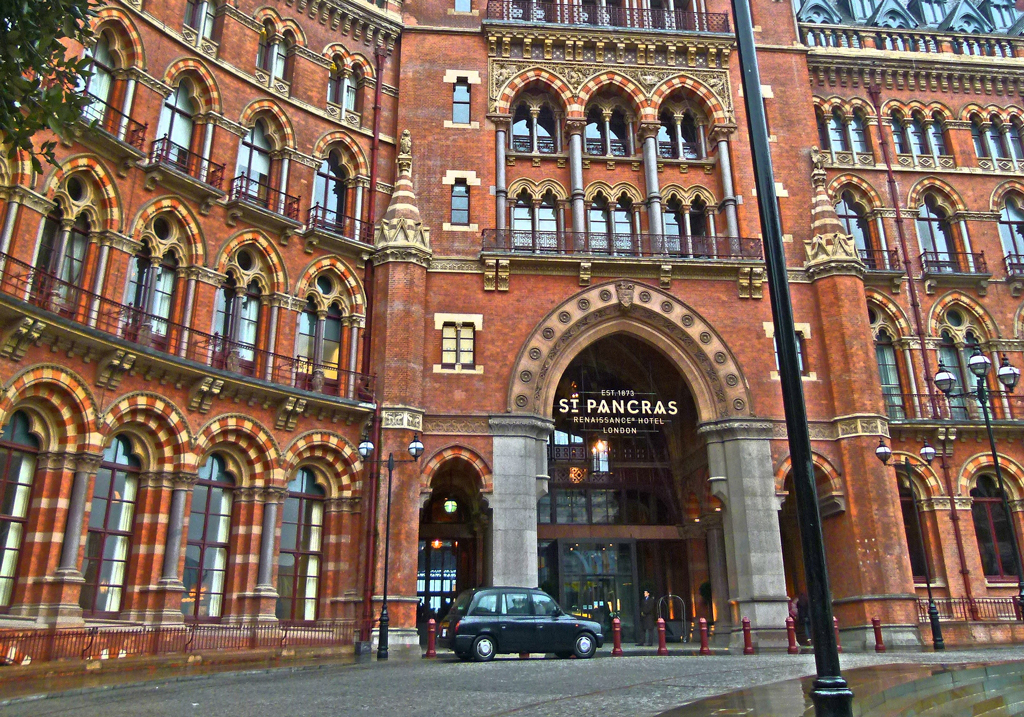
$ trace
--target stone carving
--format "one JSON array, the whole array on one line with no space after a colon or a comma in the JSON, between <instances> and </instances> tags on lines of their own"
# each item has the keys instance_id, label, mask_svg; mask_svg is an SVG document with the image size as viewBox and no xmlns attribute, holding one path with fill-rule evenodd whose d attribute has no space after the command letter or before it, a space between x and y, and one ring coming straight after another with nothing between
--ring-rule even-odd
<instances>
[{"instance_id":1,"label":"stone carving","mask_svg":"<svg viewBox=\"0 0 1024 717\"><path fill-rule=\"evenodd\" d=\"M399 155L411 156L412 148L411 132L407 129L402 131L399 144Z\"/></svg>"},{"instance_id":2,"label":"stone carving","mask_svg":"<svg viewBox=\"0 0 1024 717\"><path fill-rule=\"evenodd\" d=\"M205 377L196 382L190 390L189 401L188 406L190 410L205 414L211 409L213 399L221 393L225 382L221 379L217 379L210 377Z\"/></svg>"},{"instance_id":3,"label":"stone carving","mask_svg":"<svg viewBox=\"0 0 1024 717\"><path fill-rule=\"evenodd\" d=\"M618 302L622 311L628 311L631 307L633 303L634 291L634 283L622 281L615 284L615 289Z\"/></svg>"},{"instance_id":4,"label":"stone carving","mask_svg":"<svg viewBox=\"0 0 1024 717\"><path fill-rule=\"evenodd\" d=\"M0 355L18 362L25 354L31 344L38 342L47 326L46 324L30 317L25 317L14 322L4 338L2 347L0 347Z\"/></svg>"},{"instance_id":5,"label":"stone carving","mask_svg":"<svg viewBox=\"0 0 1024 717\"><path fill-rule=\"evenodd\" d=\"M424 433L435 434L479 434L486 435L490 433L487 417L463 416L432 416L424 419L423 426Z\"/></svg>"},{"instance_id":6,"label":"stone carving","mask_svg":"<svg viewBox=\"0 0 1024 717\"><path fill-rule=\"evenodd\" d=\"M117 389L126 372L132 369L138 357L137 355L124 350L115 350L103 359L98 367L96 384L102 388Z\"/></svg>"},{"instance_id":7,"label":"stone carving","mask_svg":"<svg viewBox=\"0 0 1024 717\"><path fill-rule=\"evenodd\" d=\"M852 236L838 233L823 235L817 235L806 241L805 246L808 266L817 263L834 259L854 259L859 260Z\"/></svg>"},{"instance_id":8,"label":"stone carving","mask_svg":"<svg viewBox=\"0 0 1024 717\"><path fill-rule=\"evenodd\" d=\"M289 397L280 403L278 409L275 420L275 428L282 430L287 430L291 431L295 429L299 417L304 413L307 403L306 399L302 399L294 397Z\"/></svg>"}]
</instances>

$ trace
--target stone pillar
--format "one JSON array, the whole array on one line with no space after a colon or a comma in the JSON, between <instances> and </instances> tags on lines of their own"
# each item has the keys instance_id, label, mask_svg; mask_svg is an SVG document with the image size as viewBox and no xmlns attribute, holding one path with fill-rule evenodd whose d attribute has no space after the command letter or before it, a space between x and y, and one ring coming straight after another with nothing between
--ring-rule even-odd
<instances>
[{"instance_id":1,"label":"stone pillar","mask_svg":"<svg viewBox=\"0 0 1024 717\"><path fill-rule=\"evenodd\" d=\"M491 417L489 423L493 439L493 491L490 501L492 512L492 585L538 586L537 539L537 514L536 505L539 495L546 493L548 481L546 443L554 423L536 416L504 414Z\"/></svg>"},{"instance_id":2,"label":"stone pillar","mask_svg":"<svg viewBox=\"0 0 1024 717\"><path fill-rule=\"evenodd\" d=\"M732 614L729 602L728 577L728 565L724 532L722 525L714 525L708 529L706 539L707 544L708 566L712 591L712 598L716 615L715 630L715 637L717 642L728 642L733 631Z\"/></svg>"},{"instance_id":3,"label":"stone pillar","mask_svg":"<svg viewBox=\"0 0 1024 717\"><path fill-rule=\"evenodd\" d=\"M281 487L265 487L260 496L264 503L260 537L259 558L256 585L254 591L256 615L248 614L245 618L261 622L277 622L276 608L279 595L275 583L275 568L277 561L277 531L279 520L279 507L286 497L286 489Z\"/></svg>"},{"instance_id":4,"label":"stone pillar","mask_svg":"<svg viewBox=\"0 0 1024 717\"><path fill-rule=\"evenodd\" d=\"M507 206L506 153L506 147L509 118L505 117L494 118L496 128L495 137L495 227L499 230L506 230Z\"/></svg>"},{"instance_id":5,"label":"stone pillar","mask_svg":"<svg viewBox=\"0 0 1024 717\"><path fill-rule=\"evenodd\" d=\"M725 208L728 235L733 241L739 237L738 222L736 208L736 202L729 150L728 134L722 130L716 130L716 135L713 139L717 141L719 165L723 189L723 197L720 204Z\"/></svg>"},{"instance_id":6,"label":"stone pillar","mask_svg":"<svg viewBox=\"0 0 1024 717\"><path fill-rule=\"evenodd\" d=\"M20 203L20 197L16 195L12 194L8 197L7 204L7 208L2 233L0 236L0 254L8 254ZM0 263L1 270L4 263Z\"/></svg>"},{"instance_id":7,"label":"stone pillar","mask_svg":"<svg viewBox=\"0 0 1024 717\"><path fill-rule=\"evenodd\" d=\"M647 191L648 221L648 230L652 237L652 251L655 246L659 247L659 251L663 251L663 229L661 199L658 175L657 135L660 127L653 123L645 123L640 126L639 135L643 141L644 174Z\"/></svg>"},{"instance_id":8,"label":"stone pillar","mask_svg":"<svg viewBox=\"0 0 1024 717\"><path fill-rule=\"evenodd\" d=\"M565 123L569 137L569 156L572 205L572 230L577 236L575 241L579 241L580 237L585 231L584 219L585 215L582 161L582 136L585 126L585 120L570 120Z\"/></svg>"},{"instance_id":9,"label":"stone pillar","mask_svg":"<svg viewBox=\"0 0 1024 717\"><path fill-rule=\"evenodd\" d=\"M161 582L180 583L180 576L178 570L181 554L181 544L183 535L185 506L191 484L187 483L176 483L173 489L168 517L168 528L165 553L163 560Z\"/></svg>"},{"instance_id":10,"label":"stone pillar","mask_svg":"<svg viewBox=\"0 0 1024 717\"><path fill-rule=\"evenodd\" d=\"M79 573L79 554L81 543L83 520L87 498L90 473L85 470L78 470L74 474L66 524L63 539L58 573L64 572L74 574Z\"/></svg>"},{"instance_id":11,"label":"stone pillar","mask_svg":"<svg viewBox=\"0 0 1024 717\"><path fill-rule=\"evenodd\" d=\"M731 623L737 626L743 617L750 618L754 643L762 648L781 648L786 645L785 622L788 612L786 589L770 441L772 433L771 424L752 420L735 420L701 424L698 430L705 438L708 448L711 492L723 502L722 521ZM733 632L730 643L734 648L742 644L742 633Z\"/></svg>"}]
</instances>

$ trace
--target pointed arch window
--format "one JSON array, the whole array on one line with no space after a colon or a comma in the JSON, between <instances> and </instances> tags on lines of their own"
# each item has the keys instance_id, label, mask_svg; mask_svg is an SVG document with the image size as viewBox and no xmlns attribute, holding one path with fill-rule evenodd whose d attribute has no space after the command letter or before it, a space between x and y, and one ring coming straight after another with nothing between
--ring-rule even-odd
<instances>
[{"instance_id":1,"label":"pointed arch window","mask_svg":"<svg viewBox=\"0 0 1024 717\"><path fill-rule=\"evenodd\" d=\"M240 195L247 200L256 202L269 207L271 189L270 182L272 165L271 152L271 143L267 133L264 121L260 118L241 141L238 158L236 176L241 180Z\"/></svg>"},{"instance_id":2,"label":"pointed arch window","mask_svg":"<svg viewBox=\"0 0 1024 717\"><path fill-rule=\"evenodd\" d=\"M50 214L45 221L37 253L36 265L43 273L33 276L34 296L44 302L43 306L64 316L74 316L78 307L79 293L84 276L84 265L90 241L90 224L85 214L81 214L69 227L60 211Z\"/></svg>"},{"instance_id":3,"label":"pointed arch window","mask_svg":"<svg viewBox=\"0 0 1024 717\"><path fill-rule=\"evenodd\" d=\"M587 154L598 156L603 156L605 153L606 135L606 130L602 112L598 108L594 107L587 114L587 121L585 126L584 135L585 147Z\"/></svg>"},{"instance_id":4,"label":"pointed arch window","mask_svg":"<svg viewBox=\"0 0 1024 717\"><path fill-rule=\"evenodd\" d=\"M357 65L352 72L351 77L346 77L346 81L344 91L344 107L347 111L361 113L360 98L359 91L363 83L363 68Z\"/></svg>"},{"instance_id":5,"label":"pointed arch window","mask_svg":"<svg viewBox=\"0 0 1024 717\"><path fill-rule=\"evenodd\" d=\"M869 135L865 118L862 112L858 111L853 114L849 127L852 140L852 151L859 153L870 153L871 149Z\"/></svg>"},{"instance_id":6,"label":"pointed arch window","mask_svg":"<svg viewBox=\"0 0 1024 717\"><path fill-rule=\"evenodd\" d=\"M920 245L925 255L925 262L929 270L947 273L954 273L962 271L958 249L946 209L941 206L934 195L928 194L919 208L916 223Z\"/></svg>"},{"instance_id":7,"label":"pointed arch window","mask_svg":"<svg viewBox=\"0 0 1024 717\"><path fill-rule=\"evenodd\" d=\"M847 140L845 120L840 110L836 107L829 117L828 124L829 145L833 151L849 151L849 146Z\"/></svg>"},{"instance_id":8,"label":"pointed arch window","mask_svg":"<svg viewBox=\"0 0 1024 717\"><path fill-rule=\"evenodd\" d=\"M200 38L212 39L216 12L216 0L187 0L186 6L185 25L195 30Z\"/></svg>"},{"instance_id":9,"label":"pointed arch window","mask_svg":"<svg viewBox=\"0 0 1024 717\"><path fill-rule=\"evenodd\" d=\"M1011 518L1003 508L1003 494L993 476L985 474L979 477L975 488L970 491L972 499L972 513L977 541L983 570L986 577L995 580L1017 580L1018 570L1015 561L1013 543L1013 532L1010 523Z\"/></svg>"},{"instance_id":10,"label":"pointed arch window","mask_svg":"<svg viewBox=\"0 0 1024 717\"><path fill-rule=\"evenodd\" d=\"M1024 274L1024 209L1020 198L1016 196L1009 196L1004 200L1000 214L999 229L1004 253L1006 257L1008 271L1012 274Z\"/></svg>"},{"instance_id":11,"label":"pointed arch window","mask_svg":"<svg viewBox=\"0 0 1024 717\"><path fill-rule=\"evenodd\" d=\"M916 154L921 155L926 155L930 154L928 139L924 124L923 118L918 114L913 114L909 124L909 132Z\"/></svg>"},{"instance_id":12,"label":"pointed arch window","mask_svg":"<svg viewBox=\"0 0 1024 717\"><path fill-rule=\"evenodd\" d=\"M271 20L267 20L261 32L257 58L257 67L267 72L272 78L288 80L289 60L289 51L294 42L290 32L283 35L278 34Z\"/></svg>"},{"instance_id":13,"label":"pointed arch window","mask_svg":"<svg viewBox=\"0 0 1024 717\"><path fill-rule=\"evenodd\" d=\"M346 71L342 58L335 58L332 64L332 68L328 80L328 89L327 96L328 102L338 105L342 105L345 97L346 75Z\"/></svg>"},{"instance_id":14,"label":"pointed arch window","mask_svg":"<svg viewBox=\"0 0 1024 717\"><path fill-rule=\"evenodd\" d=\"M18 573L19 557L27 521L30 498L40 444L38 438L31 433L29 418L23 411L16 411L0 431L0 511L0 612L4 612L10 606Z\"/></svg>"},{"instance_id":15,"label":"pointed arch window","mask_svg":"<svg viewBox=\"0 0 1024 717\"><path fill-rule=\"evenodd\" d=\"M932 115L931 121L927 126L927 134L933 156L939 156L948 154L945 140L944 127L944 121L941 114L937 112Z\"/></svg>"},{"instance_id":16,"label":"pointed arch window","mask_svg":"<svg viewBox=\"0 0 1024 717\"><path fill-rule=\"evenodd\" d=\"M513 116L513 121L511 129L511 147L512 151L517 152L528 153L532 151L531 119L528 105L522 103L516 109Z\"/></svg>"},{"instance_id":17,"label":"pointed arch window","mask_svg":"<svg viewBox=\"0 0 1024 717\"><path fill-rule=\"evenodd\" d=\"M819 146L824 150L831 150L831 143L829 135L829 124L825 119L823 112L820 108L815 108L815 117L818 134L818 138Z\"/></svg>"},{"instance_id":18,"label":"pointed arch window","mask_svg":"<svg viewBox=\"0 0 1024 717\"><path fill-rule=\"evenodd\" d=\"M292 621L312 621L316 619L322 556L322 536L325 495L324 489L317 483L315 474L309 468L301 468L288 486L288 492L283 505L280 550L278 561L278 599L276 613L278 619Z\"/></svg>"},{"instance_id":19,"label":"pointed arch window","mask_svg":"<svg viewBox=\"0 0 1024 717\"><path fill-rule=\"evenodd\" d=\"M929 557L925 542L925 538L922 534L922 524L916 487L906 473L897 468L898 489L906 539L908 554L915 583L924 582L927 576L935 573L927 569Z\"/></svg>"},{"instance_id":20,"label":"pointed arch window","mask_svg":"<svg viewBox=\"0 0 1024 717\"><path fill-rule=\"evenodd\" d=\"M108 33L102 33L90 52L92 62L90 67L91 73L86 86L86 93L90 95L102 105L109 106L114 80L115 61L110 49L111 41ZM105 108L96 108L95 112L97 117L101 119L105 113Z\"/></svg>"},{"instance_id":21,"label":"pointed arch window","mask_svg":"<svg viewBox=\"0 0 1024 717\"><path fill-rule=\"evenodd\" d=\"M990 153L985 132L980 119L976 116L971 118L971 134L977 158L988 158Z\"/></svg>"},{"instance_id":22,"label":"pointed arch window","mask_svg":"<svg viewBox=\"0 0 1024 717\"><path fill-rule=\"evenodd\" d=\"M131 266L126 298L128 306L135 310L131 315L125 329L127 338L134 339L138 337L138 333L144 326L148 326L154 346L162 350L167 347L169 322L173 304L178 265L175 256L170 252L159 258L154 257L148 243L135 257Z\"/></svg>"},{"instance_id":23,"label":"pointed arch window","mask_svg":"<svg viewBox=\"0 0 1024 717\"><path fill-rule=\"evenodd\" d=\"M348 173L341 160L340 153L332 150L322 161L315 175L312 201L315 210L320 206L320 211L316 212L318 216L322 215L323 221L330 226L342 226L346 212Z\"/></svg>"},{"instance_id":24,"label":"pointed arch window","mask_svg":"<svg viewBox=\"0 0 1024 717\"><path fill-rule=\"evenodd\" d=\"M684 250L683 243L686 238L684 214L685 210L677 197L673 197L666 203L663 215L663 226L665 234L665 242L664 251L670 254L677 254Z\"/></svg>"},{"instance_id":25,"label":"pointed arch window","mask_svg":"<svg viewBox=\"0 0 1024 717\"><path fill-rule=\"evenodd\" d=\"M83 568L84 583L81 588L80 605L85 615L91 617L116 616L122 608L133 527L135 506L141 462L127 437L120 435L114 438L104 452L102 462L96 476L90 512Z\"/></svg>"},{"instance_id":26,"label":"pointed arch window","mask_svg":"<svg viewBox=\"0 0 1024 717\"><path fill-rule=\"evenodd\" d=\"M629 139L630 129L627 123L624 115L620 110L616 109L612 113L609 123L610 136L609 141L610 154L614 156L622 157L631 155L631 148Z\"/></svg>"},{"instance_id":27,"label":"pointed arch window","mask_svg":"<svg viewBox=\"0 0 1024 717\"><path fill-rule=\"evenodd\" d=\"M200 621L220 618L222 614L228 564L232 509L235 480L227 469L227 463L222 455L213 452L198 472L198 479L194 487L188 525L183 582L185 589L181 605L182 612L186 619Z\"/></svg>"},{"instance_id":28,"label":"pointed arch window","mask_svg":"<svg viewBox=\"0 0 1024 717\"><path fill-rule=\"evenodd\" d=\"M968 385L964 380L965 375L961 363L961 355L950 332L945 330L941 333L938 351L939 362L943 368L951 372L955 378L955 382L952 393L962 393ZM965 396L951 396L947 399L951 418L958 420L968 420L967 402Z\"/></svg>"},{"instance_id":29,"label":"pointed arch window","mask_svg":"<svg viewBox=\"0 0 1024 717\"><path fill-rule=\"evenodd\" d=\"M230 366L230 355L234 352L238 357L240 371L248 375L254 375L257 346L261 325L261 290L258 282L252 281L242 290L230 274L228 280L217 294L214 321L214 331L216 335L216 357L221 367Z\"/></svg>"},{"instance_id":30,"label":"pointed arch window","mask_svg":"<svg viewBox=\"0 0 1024 717\"><path fill-rule=\"evenodd\" d=\"M703 147L701 141L701 129L695 117L691 112L687 111L682 116L679 127L681 138L681 144L680 153L682 158L690 160L701 159L704 155Z\"/></svg>"},{"instance_id":31,"label":"pointed arch window","mask_svg":"<svg viewBox=\"0 0 1024 717\"><path fill-rule=\"evenodd\" d=\"M678 145L675 139L675 122L673 114L667 111L663 111L659 118L659 125L657 139L658 155L663 158L672 159L678 158Z\"/></svg>"},{"instance_id":32,"label":"pointed arch window","mask_svg":"<svg viewBox=\"0 0 1024 717\"><path fill-rule=\"evenodd\" d=\"M993 116L990 120L986 129L986 134L988 137L990 146L993 150L995 157L1003 159L1009 158L1009 150L1003 134L1001 130L1002 126L1002 122L997 117Z\"/></svg>"},{"instance_id":33,"label":"pointed arch window","mask_svg":"<svg viewBox=\"0 0 1024 717\"><path fill-rule=\"evenodd\" d=\"M906 416L897 353L892 338L885 328L879 330L876 337L875 346L876 359L879 371L881 387L888 417L892 420L905 420Z\"/></svg>"},{"instance_id":34,"label":"pointed arch window","mask_svg":"<svg viewBox=\"0 0 1024 717\"><path fill-rule=\"evenodd\" d=\"M1024 159L1024 144L1022 144L1021 131L1019 121L1015 119L1007 123L1007 136L1010 146L1010 153L1013 158L1019 161Z\"/></svg>"},{"instance_id":35,"label":"pointed arch window","mask_svg":"<svg viewBox=\"0 0 1024 717\"><path fill-rule=\"evenodd\" d=\"M191 159L194 139L194 121L195 107L191 82L182 79L177 88L164 100L158 123L157 140L156 144L160 161L168 162L181 171L191 174L195 173Z\"/></svg>"},{"instance_id":36,"label":"pointed arch window","mask_svg":"<svg viewBox=\"0 0 1024 717\"><path fill-rule=\"evenodd\" d=\"M880 260L873 243L866 211L863 205L857 201L852 192L844 190L835 206L835 211L844 228L845 233L853 237L859 255L870 269L886 268L884 262Z\"/></svg>"},{"instance_id":37,"label":"pointed arch window","mask_svg":"<svg viewBox=\"0 0 1024 717\"><path fill-rule=\"evenodd\" d=\"M343 323L344 315L341 308L335 303L331 303L321 320L319 311L314 301L310 298L299 318L298 337L296 356L299 360L299 372L310 385L304 386L308 389L318 390L311 383L317 370L321 371L325 385L338 386L341 363Z\"/></svg>"},{"instance_id":38,"label":"pointed arch window","mask_svg":"<svg viewBox=\"0 0 1024 717\"><path fill-rule=\"evenodd\" d=\"M910 144L903 117L898 111L893 111L890 116L890 127L892 132L894 144L897 154L911 154Z\"/></svg>"}]
</instances>

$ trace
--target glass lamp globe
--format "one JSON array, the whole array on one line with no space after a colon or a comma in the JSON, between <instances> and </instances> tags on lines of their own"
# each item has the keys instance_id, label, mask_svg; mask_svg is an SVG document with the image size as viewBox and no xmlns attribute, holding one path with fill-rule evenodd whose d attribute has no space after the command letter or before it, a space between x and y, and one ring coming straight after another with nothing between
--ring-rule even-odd
<instances>
[{"instance_id":1,"label":"glass lamp globe","mask_svg":"<svg viewBox=\"0 0 1024 717\"><path fill-rule=\"evenodd\" d=\"M368 439L362 441L358 446L358 452L361 457L365 458L372 454L374 450L374 446L372 442Z\"/></svg>"},{"instance_id":2,"label":"glass lamp globe","mask_svg":"<svg viewBox=\"0 0 1024 717\"><path fill-rule=\"evenodd\" d=\"M938 373L934 376L934 383L944 394L948 394L956 384L956 379L955 375L940 364Z\"/></svg>"},{"instance_id":3,"label":"glass lamp globe","mask_svg":"<svg viewBox=\"0 0 1024 717\"><path fill-rule=\"evenodd\" d=\"M414 434L414 437L408 448L409 453L414 458L418 458L424 452L424 445L419 439L418 434Z\"/></svg>"},{"instance_id":4,"label":"glass lamp globe","mask_svg":"<svg viewBox=\"0 0 1024 717\"><path fill-rule=\"evenodd\" d=\"M997 376L999 381L1007 390L1012 392L1016 386L1020 378L1021 372L1018 368L1010 364L1006 356L1003 356L1000 367L997 371Z\"/></svg>"},{"instance_id":5,"label":"glass lamp globe","mask_svg":"<svg viewBox=\"0 0 1024 717\"><path fill-rule=\"evenodd\" d=\"M934 459L936 455L936 450L926 442L922 448L921 447L920 453L921 457L926 463L931 464Z\"/></svg>"},{"instance_id":6,"label":"glass lamp globe","mask_svg":"<svg viewBox=\"0 0 1024 717\"><path fill-rule=\"evenodd\" d=\"M988 373L991 368L992 363L990 359L977 348L974 353L968 360L968 369L978 378L984 378Z\"/></svg>"},{"instance_id":7,"label":"glass lamp globe","mask_svg":"<svg viewBox=\"0 0 1024 717\"><path fill-rule=\"evenodd\" d=\"M875 451L875 455L883 464L887 464L890 459L893 451L886 445L882 439L880 439L879 444Z\"/></svg>"}]
</instances>

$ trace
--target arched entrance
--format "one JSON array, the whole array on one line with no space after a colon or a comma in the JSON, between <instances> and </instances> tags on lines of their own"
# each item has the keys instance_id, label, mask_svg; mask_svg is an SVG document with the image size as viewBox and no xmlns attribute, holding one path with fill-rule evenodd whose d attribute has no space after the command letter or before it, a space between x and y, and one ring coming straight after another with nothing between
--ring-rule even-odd
<instances>
[{"instance_id":1,"label":"arched entrance","mask_svg":"<svg viewBox=\"0 0 1024 717\"><path fill-rule=\"evenodd\" d=\"M476 467L470 461L453 456L442 462L430 478L429 493L424 493L420 514L417 580L417 626L423 635L426 620L443 616L460 592L484 584L486 569L485 561L489 510L480 493L480 477Z\"/></svg>"}]
</instances>

